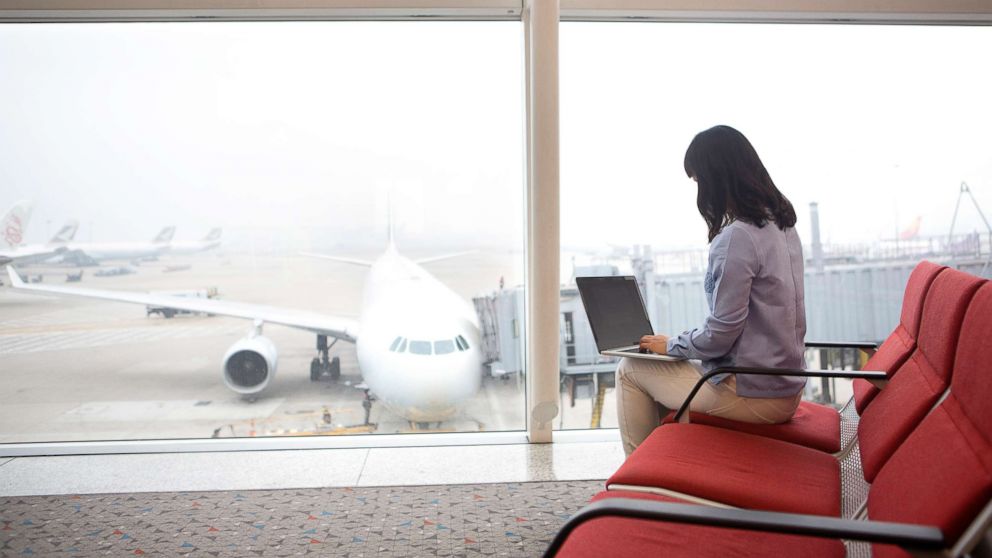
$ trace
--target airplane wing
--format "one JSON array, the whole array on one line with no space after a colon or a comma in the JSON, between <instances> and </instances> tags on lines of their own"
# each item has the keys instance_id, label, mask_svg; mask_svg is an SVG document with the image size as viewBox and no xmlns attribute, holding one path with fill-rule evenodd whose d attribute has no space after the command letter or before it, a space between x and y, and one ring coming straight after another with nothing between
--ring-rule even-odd
<instances>
[{"instance_id":1,"label":"airplane wing","mask_svg":"<svg viewBox=\"0 0 992 558\"><path fill-rule=\"evenodd\" d=\"M57 246L45 246L35 245L33 246L23 246L13 250L0 251L0 259L2 259L16 263L34 263L45 260L65 252L65 247Z\"/></svg>"},{"instance_id":2,"label":"airplane wing","mask_svg":"<svg viewBox=\"0 0 992 558\"><path fill-rule=\"evenodd\" d=\"M477 253L477 250L472 250L466 251L459 252L440 255L426 258L419 259L414 263L421 264L425 264L458 257Z\"/></svg>"},{"instance_id":3,"label":"airplane wing","mask_svg":"<svg viewBox=\"0 0 992 558\"><path fill-rule=\"evenodd\" d=\"M276 324L310 331L354 343L358 337L358 321L353 319L329 316L307 311L247 303L213 299L173 296L162 294L107 290L38 284L25 284L12 266L8 266L8 272L12 285L15 289L60 295L67 295L138 304L155 306L241 318Z\"/></svg>"},{"instance_id":4,"label":"airplane wing","mask_svg":"<svg viewBox=\"0 0 992 558\"><path fill-rule=\"evenodd\" d=\"M371 267L374 262L352 258L347 258L307 252L300 252L301 256L320 259L324 259L337 262L366 267Z\"/></svg>"}]
</instances>

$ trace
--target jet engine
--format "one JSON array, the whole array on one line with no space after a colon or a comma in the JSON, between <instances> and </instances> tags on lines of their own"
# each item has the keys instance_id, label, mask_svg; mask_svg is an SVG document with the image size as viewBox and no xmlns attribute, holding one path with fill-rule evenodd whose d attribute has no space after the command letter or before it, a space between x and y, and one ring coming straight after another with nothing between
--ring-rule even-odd
<instances>
[{"instance_id":1,"label":"jet engine","mask_svg":"<svg viewBox=\"0 0 992 558\"><path fill-rule=\"evenodd\" d=\"M260 335L255 335L237 341L226 353L223 360L223 379L228 388L240 394L247 395L258 393L266 387L276 372L278 355L276 348L270 339Z\"/></svg>"}]
</instances>

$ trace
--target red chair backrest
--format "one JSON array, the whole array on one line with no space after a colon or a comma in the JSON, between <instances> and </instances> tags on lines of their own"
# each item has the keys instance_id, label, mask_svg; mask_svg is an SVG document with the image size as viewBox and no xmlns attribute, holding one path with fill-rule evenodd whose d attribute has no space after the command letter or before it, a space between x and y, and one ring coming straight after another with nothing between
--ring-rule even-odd
<instances>
[{"instance_id":1,"label":"red chair backrest","mask_svg":"<svg viewBox=\"0 0 992 558\"><path fill-rule=\"evenodd\" d=\"M869 491L868 514L870 519L937 526L942 530L949 545L954 543L982 509L992 501L992 366L992 285L987 282L972 299L960 330L949 393L946 399L926 417L881 469ZM906 555L893 547L876 546L875 557Z\"/></svg>"},{"instance_id":2,"label":"red chair backrest","mask_svg":"<svg viewBox=\"0 0 992 558\"><path fill-rule=\"evenodd\" d=\"M916 348L864 412L858 425L858 436L863 471L868 482L873 482L880 469L933 406L949 385L956 346L965 312L974 294L986 280L952 269L945 269L935 278L925 299Z\"/></svg>"},{"instance_id":3,"label":"red chair backrest","mask_svg":"<svg viewBox=\"0 0 992 558\"><path fill-rule=\"evenodd\" d=\"M916 347L925 298L935 278L946 267L927 261L922 261L915 267L910 276L904 292L899 323L865 365L864 370L885 371L892 374L904 363ZM877 395L878 389L865 380L856 380L855 402L858 413L863 413L868 404Z\"/></svg>"}]
</instances>

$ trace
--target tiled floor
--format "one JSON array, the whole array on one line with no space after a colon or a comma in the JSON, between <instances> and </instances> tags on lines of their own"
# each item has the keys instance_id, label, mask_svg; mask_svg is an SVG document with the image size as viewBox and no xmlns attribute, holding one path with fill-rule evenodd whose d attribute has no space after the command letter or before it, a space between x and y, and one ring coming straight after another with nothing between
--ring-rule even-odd
<instances>
[{"instance_id":1,"label":"tiled floor","mask_svg":"<svg viewBox=\"0 0 992 558\"><path fill-rule=\"evenodd\" d=\"M364 448L223 452L61 456L0 458L0 496L202 491L327 487L381 486L605 479L622 464L624 456L619 441L557 442L553 444L522 444L421 447Z\"/></svg>"}]
</instances>

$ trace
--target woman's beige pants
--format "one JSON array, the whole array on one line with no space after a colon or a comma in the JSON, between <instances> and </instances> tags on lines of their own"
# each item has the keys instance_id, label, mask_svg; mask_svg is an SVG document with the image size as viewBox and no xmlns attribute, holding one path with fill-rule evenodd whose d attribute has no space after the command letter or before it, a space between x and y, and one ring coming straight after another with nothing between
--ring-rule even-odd
<instances>
[{"instance_id":1,"label":"woman's beige pants","mask_svg":"<svg viewBox=\"0 0 992 558\"><path fill-rule=\"evenodd\" d=\"M624 451L628 455L660 424L661 418L671 410L678 409L698 381L703 371L696 361L668 361L628 358L622 358L617 369L616 385L618 420ZM690 403L690 410L739 421L754 423L781 423L790 419L800 402L803 393L783 398L747 398L736 395L736 378L732 376L717 385L706 382ZM665 408L659 411L658 404Z\"/></svg>"}]
</instances>

